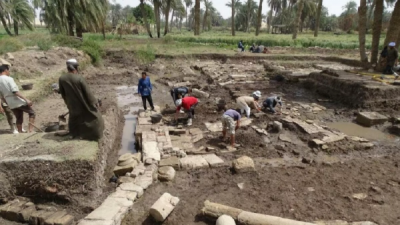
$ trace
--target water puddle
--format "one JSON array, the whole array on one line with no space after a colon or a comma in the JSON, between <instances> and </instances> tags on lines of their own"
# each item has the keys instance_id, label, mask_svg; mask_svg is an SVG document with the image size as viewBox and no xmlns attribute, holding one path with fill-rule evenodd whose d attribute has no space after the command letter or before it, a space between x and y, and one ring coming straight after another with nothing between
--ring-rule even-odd
<instances>
[{"instance_id":1,"label":"water puddle","mask_svg":"<svg viewBox=\"0 0 400 225\"><path fill-rule=\"evenodd\" d=\"M361 126L357 124L349 122L336 122L334 123L328 123L327 126L333 129L340 130L338 131L342 132L347 135L352 136L356 136L364 138L371 140L380 141L395 141L396 137L392 135L388 134L385 133L374 128L370 128Z\"/></svg>"},{"instance_id":2,"label":"water puddle","mask_svg":"<svg viewBox=\"0 0 400 225\"><path fill-rule=\"evenodd\" d=\"M122 137L121 142L121 148L119 151L119 155L127 153L136 153L135 144L135 137L134 135L136 126L137 118L137 113L140 108L140 104L141 100L140 97L134 95L134 93L137 93L137 87L120 86L116 88L117 94L118 106L121 108L129 108L128 113L124 115L125 120Z\"/></svg>"}]
</instances>

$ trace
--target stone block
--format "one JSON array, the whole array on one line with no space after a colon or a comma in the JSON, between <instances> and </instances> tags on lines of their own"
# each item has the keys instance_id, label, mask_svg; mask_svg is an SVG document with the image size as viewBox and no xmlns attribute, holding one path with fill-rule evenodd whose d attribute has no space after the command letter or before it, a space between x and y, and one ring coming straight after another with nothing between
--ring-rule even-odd
<instances>
[{"instance_id":1,"label":"stone block","mask_svg":"<svg viewBox=\"0 0 400 225\"><path fill-rule=\"evenodd\" d=\"M136 185L142 187L144 190L148 188L153 182L153 176L146 176L146 172L145 174L137 178L135 182Z\"/></svg>"},{"instance_id":2,"label":"stone block","mask_svg":"<svg viewBox=\"0 0 400 225\"><path fill-rule=\"evenodd\" d=\"M139 117L138 120L138 124L141 125L152 125L151 120L149 117Z\"/></svg>"},{"instance_id":3,"label":"stone block","mask_svg":"<svg viewBox=\"0 0 400 225\"><path fill-rule=\"evenodd\" d=\"M189 132L191 135L202 134L203 132L201 129L197 128L193 128L189 130Z\"/></svg>"},{"instance_id":4,"label":"stone block","mask_svg":"<svg viewBox=\"0 0 400 225\"><path fill-rule=\"evenodd\" d=\"M217 225L236 225L235 220L230 216L226 215L222 215L217 219L216 224Z\"/></svg>"},{"instance_id":5,"label":"stone block","mask_svg":"<svg viewBox=\"0 0 400 225\"><path fill-rule=\"evenodd\" d=\"M137 192L130 191L126 191L119 189L118 190L110 195L110 197L115 198L123 198L127 199L131 201L135 201L138 196Z\"/></svg>"},{"instance_id":6,"label":"stone block","mask_svg":"<svg viewBox=\"0 0 400 225\"><path fill-rule=\"evenodd\" d=\"M54 225L55 221L65 216L66 214L67 216L67 212L65 211L59 211L55 212L49 217L44 221L44 225Z\"/></svg>"},{"instance_id":7,"label":"stone block","mask_svg":"<svg viewBox=\"0 0 400 225\"><path fill-rule=\"evenodd\" d=\"M275 121L273 123L273 127L276 131L280 132L283 128L283 126L281 122Z\"/></svg>"},{"instance_id":8,"label":"stone block","mask_svg":"<svg viewBox=\"0 0 400 225\"><path fill-rule=\"evenodd\" d=\"M202 133L194 135L193 134L192 141L194 143L195 143L203 139L204 138Z\"/></svg>"},{"instance_id":9,"label":"stone block","mask_svg":"<svg viewBox=\"0 0 400 225\"><path fill-rule=\"evenodd\" d=\"M167 140L166 136L157 136L157 142L167 142Z\"/></svg>"},{"instance_id":10,"label":"stone block","mask_svg":"<svg viewBox=\"0 0 400 225\"><path fill-rule=\"evenodd\" d=\"M194 97L201 98L209 98L210 94L195 88L192 89L192 94Z\"/></svg>"},{"instance_id":11,"label":"stone block","mask_svg":"<svg viewBox=\"0 0 400 225\"><path fill-rule=\"evenodd\" d=\"M247 172L254 171L255 169L253 160L249 157L247 156L243 156L239 158L234 160L232 163L234 170L239 173L243 172Z\"/></svg>"},{"instance_id":12,"label":"stone block","mask_svg":"<svg viewBox=\"0 0 400 225\"><path fill-rule=\"evenodd\" d=\"M122 176L118 178L118 184L127 183L132 183L136 180L134 178L126 176Z\"/></svg>"},{"instance_id":13,"label":"stone block","mask_svg":"<svg viewBox=\"0 0 400 225\"><path fill-rule=\"evenodd\" d=\"M74 216L70 215L66 215L61 218L57 219L54 221L54 225L72 225L74 221ZM99 224L95 224L97 225L101 225L101 223L97 223Z\"/></svg>"},{"instance_id":14,"label":"stone block","mask_svg":"<svg viewBox=\"0 0 400 225\"><path fill-rule=\"evenodd\" d=\"M174 157L171 157L167 159L162 159L159 164L159 167L170 166L177 170L181 169L180 168L180 161L178 157L172 156Z\"/></svg>"},{"instance_id":15,"label":"stone block","mask_svg":"<svg viewBox=\"0 0 400 225\"><path fill-rule=\"evenodd\" d=\"M78 224L79 225L115 225L115 221L113 220L89 220L83 219L85 220L81 220Z\"/></svg>"},{"instance_id":16,"label":"stone block","mask_svg":"<svg viewBox=\"0 0 400 225\"><path fill-rule=\"evenodd\" d=\"M15 201L10 204L5 206L0 209L0 215L5 219L12 221L19 221L19 213L25 208L26 208L25 204L28 202L22 201Z\"/></svg>"},{"instance_id":17,"label":"stone block","mask_svg":"<svg viewBox=\"0 0 400 225\"><path fill-rule=\"evenodd\" d=\"M184 158L181 158L180 161L181 165L183 169L194 169L205 168L209 167L209 165L208 163L202 156L198 155L191 155Z\"/></svg>"},{"instance_id":18,"label":"stone block","mask_svg":"<svg viewBox=\"0 0 400 225\"><path fill-rule=\"evenodd\" d=\"M144 192L142 187L139 186L133 183L123 183L125 184L121 184L118 188L120 188L118 189L124 191L133 192L137 193L137 196L140 197L142 196Z\"/></svg>"},{"instance_id":19,"label":"stone block","mask_svg":"<svg viewBox=\"0 0 400 225\"><path fill-rule=\"evenodd\" d=\"M46 222L44 221L52 217L52 215L56 212L48 211L44 211L44 212L40 214L37 218L38 222L39 225L42 225Z\"/></svg>"},{"instance_id":20,"label":"stone block","mask_svg":"<svg viewBox=\"0 0 400 225\"><path fill-rule=\"evenodd\" d=\"M108 220L115 221L120 214L121 211L125 211L133 205L133 202L127 199L122 198L118 198L108 197L101 205L87 216L84 218L87 220Z\"/></svg>"},{"instance_id":21,"label":"stone block","mask_svg":"<svg viewBox=\"0 0 400 225\"><path fill-rule=\"evenodd\" d=\"M132 164L124 166L115 166L114 169L114 174L117 176L122 176L126 174L127 173L133 172L132 171L136 166L138 164L137 161L133 160L132 163Z\"/></svg>"},{"instance_id":22,"label":"stone block","mask_svg":"<svg viewBox=\"0 0 400 225\"><path fill-rule=\"evenodd\" d=\"M146 159L152 159L156 161L160 161L161 157L160 152L157 145L157 142L153 141L151 142L147 142L143 143L143 161L146 161Z\"/></svg>"},{"instance_id":23,"label":"stone block","mask_svg":"<svg viewBox=\"0 0 400 225\"><path fill-rule=\"evenodd\" d=\"M368 126L369 127L374 125L381 124L387 121L388 119L389 118L376 112L360 112L357 117L356 122L364 126Z\"/></svg>"},{"instance_id":24,"label":"stone block","mask_svg":"<svg viewBox=\"0 0 400 225\"><path fill-rule=\"evenodd\" d=\"M224 164L224 161L219 157L214 154L209 154L201 156L207 161L211 168L218 167Z\"/></svg>"},{"instance_id":25,"label":"stone block","mask_svg":"<svg viewBox=\"0 0 400 225\"><path fill-rule=\"evenodd\" d=\"M313 139L311 142L315 145L319 146L325 144L325 142L318 139Z\"/></svg>"},{"instance_id":26,"label":"stone block","mask_svg":"<svg viewBox=\"0 0 400 225\"><path fill-rule=\"evenodd\" d=\"M32 213L36 212L36 207L34 205L30 205L32 206L29 206L25 208L19 212L19 221L24 222L29 222L29 219Z\"/></svg>"},{"instance_id":27,"label":"stone block","mask_svg":"<svg viewBox=\"0 0 400 225\"><path fill-rule=\"evenodd\" d=\"M143 163L140 164L134 168L132 172L131 173L131 177L135 178L143 174L144 174L145 169L146 169Z\"/></svg>"},{"instance_id":28,"label":"stone block","mask_svg":"<svg viewBox=\"0 0 400 225\"><path fill-rule=\"evenodd\" d=\"M160 167L158 170L158 179L161 181L172 181L174 179L176 172L174 168L170 166L163 166L165 167Z\"/></svg>"},{"instance_id":29,"label":"stone block","mask_svg":"<svg viewBox=\"0 0 400 225\"><path fill-rule=\"evenodd\" d=\"M173 210L179 202L179 198L173 196L168 193L164 193L152 206L150 209L150 214L156 221L160 222L164 221Z\"/></svg>"}]
</instances>

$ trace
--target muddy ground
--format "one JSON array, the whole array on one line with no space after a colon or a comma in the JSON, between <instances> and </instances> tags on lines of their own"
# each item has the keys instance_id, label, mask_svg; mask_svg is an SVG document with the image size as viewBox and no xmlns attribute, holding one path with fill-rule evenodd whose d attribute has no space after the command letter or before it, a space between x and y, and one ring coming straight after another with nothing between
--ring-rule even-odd
<instances>
[{"instance_id":1,"label":"muddy ground","mask_svg":"<svg viewBox=\"0 0 400 225\"><path fill-rule=\"evenodd\" d=\"M157 224L148 216L148 210L163 192L168 192L180 198L180 202L173 212L164 223L172 225L185 224L214 224L216 221L199 215L205 199L250 211L305 221L340 219L348 221L357 221L370 220L382 225L400 224L400 206L400 179L398 146L397 137L391 136L384 140L375 140L373 149L366 149L359 145L346 139L330 145L324 150L310 146L309 142L313 137L305 134L297 127L286 125L283 134L291 138L291 143L280 140L278 133L271 132L267 139L250 127L241 128L237 133L237 143L241 145L236 152L223 154L219 152L225 148L226 143L222 143L219 139L220 134L207 131L204 122L219 122L222 113L216 110L216 98L224 99L228 103L228 107L235 108L235 102L229 90L235 88L242 93L248 95L257 89L263 93L263 98L272 94L280 94L285 98L285 105L307 104L318 103L328 109L316 114L300 110L298 117L305 120L312 120L324 124L336 122L352 122L358 110L333 101L321 102L317 101L326 97L305 88L304 82L278 82L271 79L263 79L251 84L229 84L222 87L218 85L229 74L239 73L234 66L239 65L250 68L247 72L265 78L264 62L282 66L287 70L316 69L320 65L334 64L324 61L270 61L231 59L181 59L161 58L146 66L136 65L134 56L128 52L116 51L107 53L103 68L88 67L83 73L96 97L103 101L103 113L111 106L116 104L115 87L136 85L142 70L147 71L154 84L153 97L155 103L163 108L172 107L173 103L169 91L168 82L173 83L191 81L194 86L211 94L210 98L202 99L197 109L193 127L198 127L205 132L205 138L196 144L196 148L212 146L217 148L217 154L227 162L245 154L255 160L257 172L245 174L234 174L228 167L190 171L179 171L173 182L167 183L157 183L151 186L135 204L132 212L126 216L123 225L140 224ZM37 112L37 124L44 125L49 122L57 122L57 116L67 111L60 96L52 95L44 100L33 105ZM266 114L254 119L252 124L268 130L269 123L285 116ZM214 73L201 69L203 64L218 65L217 72L226 71L226 74L213 78ZM90 208L83 211L70 208L78 219L90 212ZM356 200L351 196L357 193L366 193L368 197L362 200ZM103 195L115 189L115 184L108 184ZM172 111L164 110L164 118L172 118ZM374 128L387 134L385 124ZM391 116L397 112L377 109ZM112 169L115 159L110 159L107 166ZM3 119L0 127L9 127ZM244 183L243 190L239 189L238 183ZM336 63L339 69L341 64Z\"/></svg>"}]
</instances>

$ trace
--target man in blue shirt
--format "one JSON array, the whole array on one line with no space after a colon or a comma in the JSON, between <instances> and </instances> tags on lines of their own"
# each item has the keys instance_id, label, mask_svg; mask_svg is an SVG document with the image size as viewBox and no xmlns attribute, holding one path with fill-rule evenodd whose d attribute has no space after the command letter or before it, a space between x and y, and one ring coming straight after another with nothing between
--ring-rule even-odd
<instances>
[{"instance_id":1,"label":"man in blue shirt","mask_svg":"<svg viewBox=\"0 0 400 225\"><path fill-rule=\"evenodd\" d=\"M152 110L154 111L154 107L152 98L151 93L152 89L152 85L150 79L147 75L146 72L142 72L142 77L139 81L138 88L138 92L140 96L141 94L144 109L147 110L146 100L148 101L150 105Z\"/></svg>"},{"instance_id":2,"label":"man in blue shirt","mask_svg":"<svg viewBox=\"0 0 400 225\"><path fill-rule=\"evenodd\" d=\"M241 49L242 52L246 51L245 50L243 43L243 42L241 39L240 42L238 44L238 48Z\"/></svg>"},{"instance_id":3,"label":"man in blue shirt","mask_svg":"<svg viewBox=\"0 0 400 225\"><path fill-rule=\"evenodd\" d=\"M239 128L240 124L241 115L236 110L230 109L223 114L222 118L223 132L222 130L223 137L221 138L225 139L227 131L228 129L231 136L231 146L234 147L235 145L235 131ZM236 120L236 125L235 123Z\"/></svg>"},{"instance_id":4,"label":"man in blue shirt","mask_svg":"<svg viewBox=\"0 0 400 225\"><path fill-rule=\"evenodd\" d=\"M275 109L274 109L278 103L279 104L281 108L282 106L282 101L281 97L277 96L270 96L272 97L268 97L263 103L263 106L268 109L269 109L270 112L274 114L276 113Z\"/></svg>"}]
</instances>

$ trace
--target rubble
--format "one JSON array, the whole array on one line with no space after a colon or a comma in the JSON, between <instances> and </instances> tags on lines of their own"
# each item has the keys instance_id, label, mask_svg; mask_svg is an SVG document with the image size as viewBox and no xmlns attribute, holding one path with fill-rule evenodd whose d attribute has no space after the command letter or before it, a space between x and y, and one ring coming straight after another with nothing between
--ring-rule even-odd
<instances>
[{"instance_id":1,"label":"rubble","mask_svg":"<svg viewBox=\"0 0 400 225\"><path fill-rule=\"evenodd\" d=\"M246 156L243 156L239 158L234 160L232 163L232 165L235 171L238 173L246 172L255 171L254 163L252 159L251 158Z\"/></svg>"},{"instance_id":2,"label":"rubble","mask_svg":"<svg viewBox=\"0 0 400 225\"><path fill-rule=\"evenodd\" d=\"M160 181L172 181L174 178L176 173L174 168L170 166L163 166L165 167L160 167L158 171L158 177Z\"/></svg>"}]
</instances>

